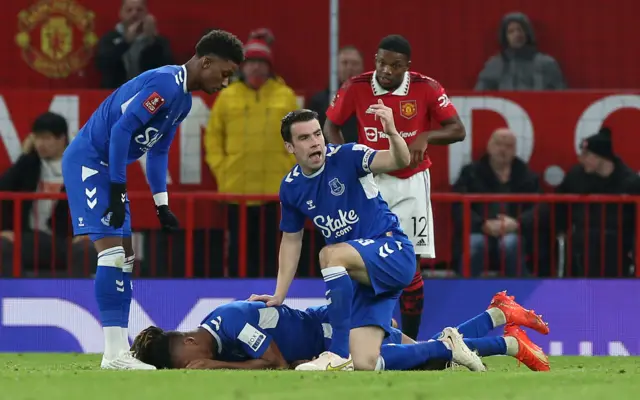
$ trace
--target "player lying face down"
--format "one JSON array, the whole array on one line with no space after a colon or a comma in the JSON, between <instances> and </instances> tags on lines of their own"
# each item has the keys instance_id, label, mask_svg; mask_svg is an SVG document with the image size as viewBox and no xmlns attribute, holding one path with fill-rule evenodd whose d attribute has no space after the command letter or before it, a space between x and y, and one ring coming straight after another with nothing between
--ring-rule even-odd
<instances>
[{"instance_id":1,"label":"player lying face down","mask_svg":"<svg viewBox=\"0 0 640 400\"><path fill-rule=\"evenodd\" d=\"M236 301L217 308L203 319L199 327L192 332L165 332L155 327L150 327L141 332L135 340L132 349L138 359L147 361L160 368L246 369L285 369L295 360L312 358L322 352L324 345L324 334L321 317L325 314L308 311L298 311L285 306L267 308L263 302Z\"/></svg>"},{"instance_id":2,"label":"player lying face down","mask_svg":"<svg viewBox=\"0 0 640 400\"><path fill-rule=\"evenodd\" d=\"M150 327L141 332L135 339L132 350L137 358L160 369L184 368L195 369L280 369L291 368L319 354L330 346L331 335L326 306L312 307L304 311L294 310L284 306L266 307L259 302L244 302L238 301L217 308L204 319L197 330L189 332L165 332L156 327ZM477 370L482 370L474 356L511 355L535 371L549 371L548 359L541 349L531 341L520 327L527 327L544 334L549 333L545 322L532 311L526 310L503 292L495 295L486 311L454 328L446 328L427 342L415 342L395 328L383 342L378 370L443 369L452 362ZM506 325L504 337L485 337L492 329ZM463 341L458 331L466 336Z\"/></svg>"}]
</instances>

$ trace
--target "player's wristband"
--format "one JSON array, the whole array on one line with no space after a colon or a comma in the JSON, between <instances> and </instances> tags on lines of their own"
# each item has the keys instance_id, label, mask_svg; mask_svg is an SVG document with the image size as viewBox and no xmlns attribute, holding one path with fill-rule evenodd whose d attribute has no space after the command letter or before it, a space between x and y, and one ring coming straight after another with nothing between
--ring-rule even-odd
<instances>
[{"instance_id":1,"label":"player's wristband","mask_svg":"<svg viewBox=\"0 0 640 400\"><path fill-rule=\"evenodd\" d=\"M153 199L155 203L156 206L164 206L164 205L168 206L168 193L166 192L162 192L153 195Z\"/></svg>"}]
</instances>

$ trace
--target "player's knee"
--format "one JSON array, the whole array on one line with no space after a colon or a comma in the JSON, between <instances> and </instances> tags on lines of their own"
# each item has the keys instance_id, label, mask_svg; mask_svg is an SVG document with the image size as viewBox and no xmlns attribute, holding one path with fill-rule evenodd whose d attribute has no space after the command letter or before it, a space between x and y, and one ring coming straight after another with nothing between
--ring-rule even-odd
<instances>
[{"instance_id":1,"label":"player's knee","mask_svg":"<svg viewBox=\"0 0 640 400\"><path fill-rule=\"evenodd\" d=\"M336 266L341 266L352 272L356 272L361 269L364 269L364 264L358 252L353 247L348 244L340 243L339 244L329 245L322 248L319 254L320 269L323 269Z\"/></svg>"},{"instance_id":2,"label":"player's knee","mask_svg":"<svg viewBox=\"0 0 640 400\"><path fill-rule=\"evenodd\" d=\"M357 354L353 355L354 370L369 371L375 371L379 356L379 352L371 353L361 354Z\"/></svg>"},{"instance_id":3,"label":"player's knee","mask_svg":"<svg viewBox=\"0 0 640 400\"><path fill-rule=\"evenodd\" d=\"M345 266L340 264L340 246L334 245L329 245L322 248L319 254L319 262L322 269L334 266Z\"/></svg>"},{"instance_id":4,"label":"player's knee","mask_svg":"<svg viewBox=\"0 0 640 400\"><path fill-rule=\"evenodd\" d=\"M123 268L125 261L125 252L123 246L116 246L102 250L98 254L98 266L107 267Z\"/></svg>"}]
</instances>

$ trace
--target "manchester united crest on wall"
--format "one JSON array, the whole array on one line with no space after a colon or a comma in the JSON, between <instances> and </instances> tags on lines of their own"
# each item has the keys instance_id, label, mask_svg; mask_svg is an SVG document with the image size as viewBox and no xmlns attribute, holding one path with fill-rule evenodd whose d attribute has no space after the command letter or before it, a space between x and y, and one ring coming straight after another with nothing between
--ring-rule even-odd
<instances>
[{"instance_id":1,"label":"manchester united crest on wall","mask_svg":"<svg viewBox=\"0 0 640 400\"><path fill-rule=\"evenodd\" d=\"M87 64L92 55L93 49L98 39L94 31L94 13L72 0L41 0L18 14L18 33L16 37L16 43L22 50L22 57L29 66L40 73L51 78L65 78L72 73L81 69Z\"/></svg>"}]
</instances>

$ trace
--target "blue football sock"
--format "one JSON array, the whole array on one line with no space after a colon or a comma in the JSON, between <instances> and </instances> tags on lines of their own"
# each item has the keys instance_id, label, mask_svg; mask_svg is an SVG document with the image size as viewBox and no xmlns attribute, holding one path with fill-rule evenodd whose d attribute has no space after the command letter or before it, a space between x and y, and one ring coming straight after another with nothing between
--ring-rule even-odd
<instances>
[{"instance_id":1,"label":"blue football sock","mask_svg":"<svg viewBox=\"0 0 640 400\"><path fill-rule=\"evenodd\" d=\"M452 360L452 352L441 341L437 341L422 342L414 344L390 345L383 345L381 348L381 356L384 361L384 370L408 370L419 366L433 359L448 360Z\"/></svg>"},{"instance_id":2,"label":"blue football sock","mask_svg":"<svg viewBox=\"0 0 640 400\"><path fill-rule=\"evenodd\" d=\"M487 312L483 312L475 317L457 326L458 331L466 338L480 338L486 336L490 331L494 329L493 321L491 317ZM431 338L435 340L440 336L440 332L439 332Z\"/></svg>"},{"instance_id":3,"label":"blue football sock","mask_svg":"<svg viewBox=\"0 0 640 400\"><path fill-rule=\"evenodd\" d=\"M486 336L490 331L494 329L493 321L490 316L487 312L483 312L475 317L463 323L457 327L458 331L466 338L481 338Z\"/></svg>"},{"instance_id":4,"label":"blue football sock","mask_svg":"<svg viewBox=\"0 0 640 400\"><path fill-rule=\"evenodd\" d=\"M351 311L353 299L353 283L344 267L330 267L322 270L322 274L326 284L327 289L328 311L329 320L332 328L332 338L329 350L343 358L349 358L349 335L351 327Z\"/></svg>"},{"instance_id":5,"label":"blue football sock","mask_svg":"<svg viewBox=\"0 0 640 400\"><path fill-rule=\"evenodd\" d=\"M95 293L101 321L103 327L120 327L122 319L122 301L125 292L122 268L125 257L123 246L118 246L103 251L98 254L98 265L95 278Z\"/></svg>"},{"instance_id":6,"label":"blue football sock","mask_svg":"<svg viewBox=\"0 0 640 400\"><path fill-rule=\"evenodd\" d=\"M120 326L123 328L128 328L129 317L130 313L130 307L132 299L132 285L131 281L133 265L135 256L131 256L126 258L124 268L123 266L123 271L124 291L122 299L122 320Z\"/></svg>"},{"instance_id":7,"label":"blue football sock","mask_svg":"<svg viewBox=\"0 0 640 400\"><path fill-rule=\"evenodd\" d=\"M485 337L483 338L469 338L471 339L464 338L465 344L473 351L477 351L478 355L482 357L488 356L499 355L503 355L507 354L507 346L504 337Z\"/></svg>"}]
</instances>

